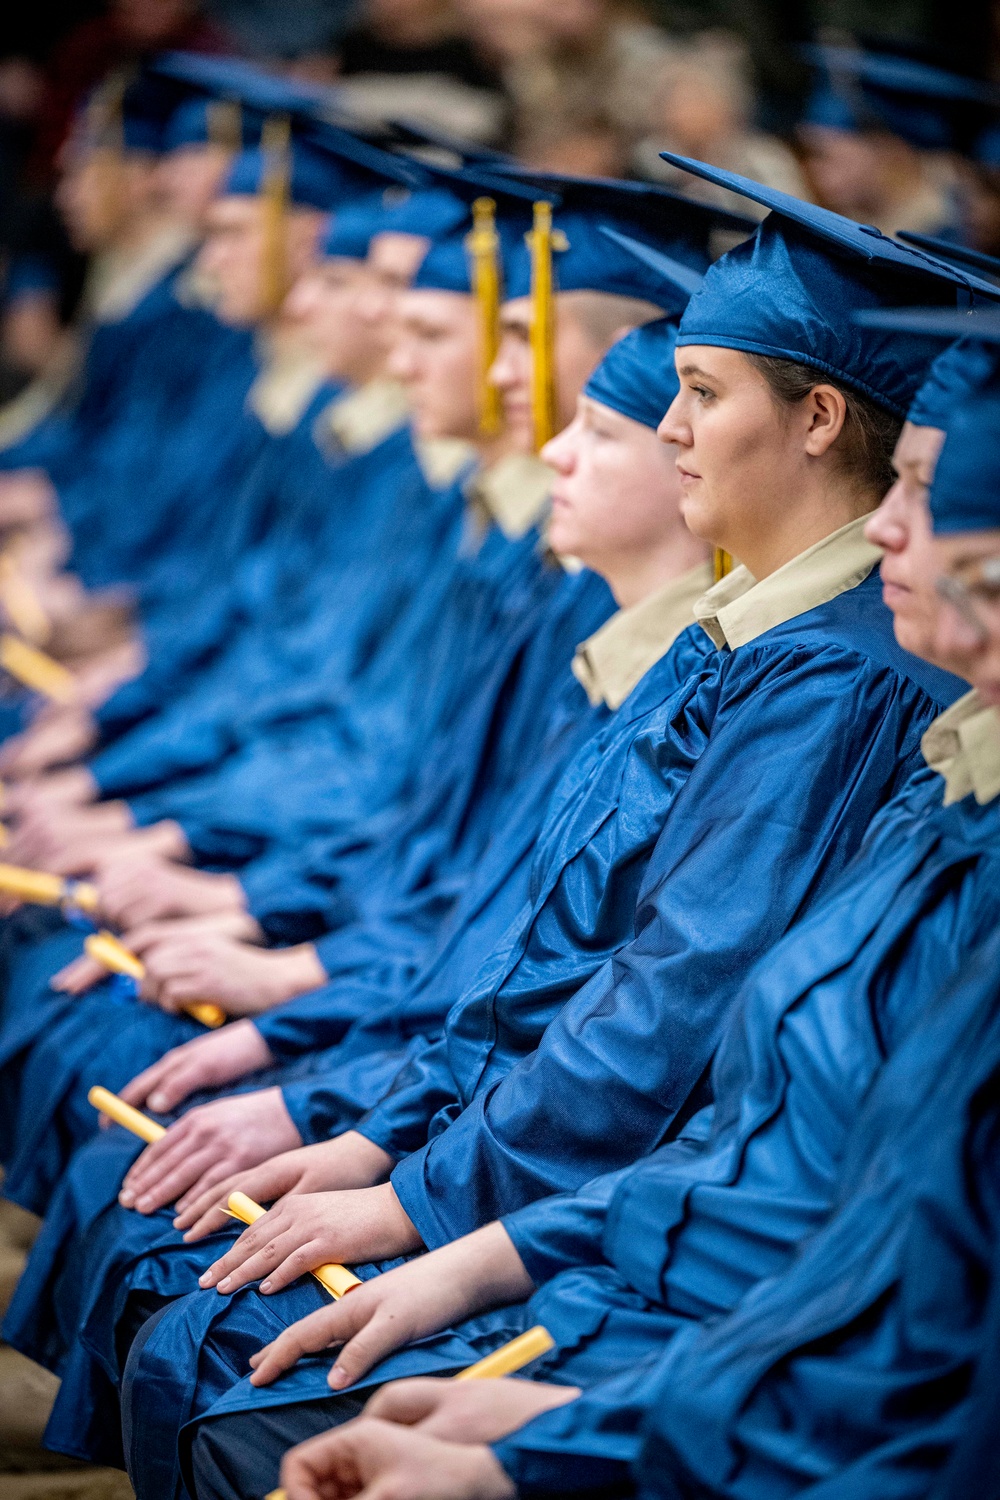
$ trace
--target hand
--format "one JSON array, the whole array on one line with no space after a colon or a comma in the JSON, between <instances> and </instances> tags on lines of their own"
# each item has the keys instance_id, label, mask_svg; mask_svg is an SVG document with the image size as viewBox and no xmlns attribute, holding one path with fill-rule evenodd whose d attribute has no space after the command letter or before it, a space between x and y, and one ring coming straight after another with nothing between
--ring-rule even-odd
<instances>
[{"instance_id":1,"label":"hand","mask_svg":"<svg viewBox=\"0 0 1000 1500\"><path fill-rule=\"evenodd\" d=\"M33 806L20 818L7 849L7 857L12 862L65 875L89 873L96 862L102 842L122 838L134 825L126 802L107 802L88 807L68 807L57 804Z\"/></svg>"},{"instance_id":2,"label":"hand","mask_svg":"<svg viewBox=\"0 0 1000 1500\"><path fill-rule=\"evenodd\" d=\"M142 995L168 1010L175 1011L194 1001L217 1001L229 1014L245 1016L259 1014L325 982L326 975L310 943L287 949L261 950L211 931L165 937L161 934L148 941L132 939L146 966L146 977L141 986Z\"/></svg>"},{"instance_id":3,"label":"hand","mask_svg":"<svg viewBox=\"0 0 1000 1500\"><path fill-rule=\"evenodd\" d=\"M227 1220L223 1209L233 1191L239 1190L260 1203L271 1203L287 1194L313 1193L374 1186L388 1179L395 1162L392 1157L357 1132L349 1131L334 1139L314 1144L276 1156L250 1172L237 1175L186 1206L183 1218L191 1227L185 1235L186 1241L193 1242L223 1227Z\"/></svg>"},{"instance_id":4,"label":"hand","mask_svg":"<svg viewBox=\"0 0 1000 1500\"><path fill-rule=\"evenodd\" d=\"M216 1287L224 1295L262 1277L260 1291L265 1295L279 1291L316 1267L330 1262L348 1264L385 1259L422 1249L422 1240L396 1197L390 1183L379 1186L338 1192L287 1195L241 1235L229 1252L213 1264L198 1280L202 1288Z\"/></svg>"},{"instance_id":5,"label":"hand","mask_svg":"<svg viewBox=\"0 0 1000 1500\"><path fill-rule=\"evenodd\" d=\"M335 1345L342 1346L327 1380L332 1389L339 1391L354 1383L390 1354L409 1343L442 1330L486 1308L524 1299L535 1288L502 1224L497 1221L353 1289L351 1295L296 1322L251 1359L252 1385L268 1385L306 1353L315 1353Z\"/></svg>"},{"instance_id":6,"label":"hand","mask_svg":"<svg viewBox=\"0 0 1000 1500\"><path fill-rule=\"evenodd\" d=\"M0 751L0 774L13 780L37 776L55 766L67 764L84 756L94 745L97 735L96 725L90 713L76 704L41 712L27 730L7 740ZM19 789L8 788L4 806L4 812L20 812ZM71 800L90 801L96 792L92 779L88 777L91 789L88 794ZM37 794L38 788L34 784L24 790L29 796Z\"/></svg>"},{"instance_id":7,"label":"hand","mask_svg":"<svg viewBox=\"0 0 1000 1500\"><path fill-rule=\"evenodd\" d=\"M545 1411L568 1403L581 1395L580 1388L506 1378L458 1382L448 1379L421 1377L392 1382L380 1389L366 1405L364 1416L413 1427L442 1441L467 1444L491 1444L517 1430Z\"/></svg>"},{"instance_id":8,"label":"hand","mask_svg":"<svg viewBox=\"0 0 1000 1500\"><path fill-rule=\"evenodd\" d=\"M84 952L55 974L50 981L50 988L54 991L74 996L82 994L107 977L110 970Z\"/></svg>"},{"instance_id":9,"label":"hand","mask_svg":"<svg viewBox=\"0 0 1000 1500\"><path fill-rule=\"evenodd\" d=\"M301 1145L301 1138L286 1109L280 1088L272 1088L213 1101L193 1109L168 1128L166 1135L146 1148L125 1176L118 1202L142 1213L151 1213L173 1201L180 1216L188 1199L199 1198L222 1181L277 1154Z\"/></svg>"},{"instance_id":10,"label":"hand","mask_svg":"<svg viewBox=\"0 0 1000 1500\"><path fill-rule=\"evenodd\" d=\"M40 469L23 469L10 472L0 478L0 527L7 528L26 526L58 512L58 503L55 491L45 472Z\"/></svg>"},{"instance_id":11,"label":"hand","mask_svg":"<svg viewBox=\"0 0 1000 1500\"><path fill-rule=\"evenodd\" d=\"M289 1500L345 1500L356 1495L367 1500L513 1500L517 1490L488 1446L448 1444L436 1438L389 1423L362 1417L301 1444L287 1452L281 1467L281 1482Z\"/></svg>"},{"instance_id":12,"label":"hand","mask_svg":"<svg viewBox=\"0 0 1000 1500\"><path fill-rule=\"evenodd\" d=\"M241 1021L195 1038L169 1051L156 1063L139 1074L119 1093L126 1102L136 1107L147 1106L156 1113L168 1113L192 1093L204 1088L223 1087L273 1063L275 1059L262 1035L250 1021Z\"/></svg>"},{"instance_id":13,"label":"hand","mask_svg":"<svg viewBox=\"0 0 1000 1500\"><path fill-rule=\"evenodd\" d=\"M152 921L218 913L244 913L246 908L246 896L238 880L232 875L208 873L155 859L141 860L133 858L125 862L110 858L99 865L95 875L102 913L117 929L126 930Z\"/></svg>"}]
</instances>

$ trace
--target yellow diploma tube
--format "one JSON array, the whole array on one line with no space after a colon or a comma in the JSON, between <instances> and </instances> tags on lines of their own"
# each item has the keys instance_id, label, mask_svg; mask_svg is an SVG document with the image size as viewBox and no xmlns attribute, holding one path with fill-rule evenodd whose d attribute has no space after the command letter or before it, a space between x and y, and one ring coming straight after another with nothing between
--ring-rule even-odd
<instances>
[{"instance_id":1,"label":"yellow diploma tube","mask_svg":"<svg viewBox=\"0 0 1000 1500\"><path fill-rule=\"evenodd\" d=\"M88 1102L114 1122L119 1124L144 1141L149 1144L159 1140L166 1134L166 1128L122 1100L115 1094L100 1086L93 1086L88 1093Z\"/></svg>"},{"instance_id":2,"label":"yellow diploma tube","mask_svg":"<svg viewBox=\"0 0 1000 1500\"><path fill-rule=\"evenodd\" d=\"M24 686L56 703L65 704L73 702L76 697L76 684L72 673L50 656L8 632L0 635L0 666Z\"/></svg>"},{"instance_id":3,"label":"yellow diploma tube","mask_svg":"<svg viewBox=\"0 0 1000 1500\"><path fill-rule=\"evenodd\" d=\"M514 1373L549 1351L556 1343L548 1331L543 1325L536 1325L513 1340L457 1374L453 1379L460 1380L498 1378Z\"/></svg>"},{"instance_id":4,"label":"yellow diploma tube","mask_svg":"<svg viewBox=\"0 0 1000 1500\"><path fill-rule=\"evenodd\" d=\"M87 954L112 972L124 974L139 982L145 977L145 967L140 959L106 929L85 938L84 948ZM225 1023L226 1013L216 1004L209 1002L194 1002L183 1007L184 1011L209 1029L216 1029Z\"/></svg>"},{"instance_id":5,"label":"yellow diploma tube","mask_svg":"<svg viewBox=\"0 0 1000 1500\"><path fill-rule=\"evenodd\" d=\"M499 1378L516 1372L554 1347L555 1340L543 1325L537 1325L453 1377L456 1380ZM286 1492L281 1488L267 1494L266 1500L286 1500Z\"/></svg>"},{"instance_id":6,"label":"yellow diploma tube","mask_svg":"<svg viewBox=\"0 0 1000 1500\"><path fill-rule=\"evenodd\" d=\"M32 904L49 905L72 904L89 913L96 910L98 899L96 888L87 882L70 881L58 876L0 862L0 893L7 894Z\"/></svg>"},{"instance_id":7,"label":"yellow diploma tube","mask_svg":"<svg viewBox=\"0 0 1000 1500\"><path fill-rule=\"evenodd\" d=\"M311 1273L332 1296L338 1300L355 1286L360 1284L360 1279L345 1267L334 1263L328 1263L315 1268ZM228 1209L233 1216L248 1225L257 1221L266 1211L257 1203L238 1190L229 1196Z\"/></svg>"}]
</instances>

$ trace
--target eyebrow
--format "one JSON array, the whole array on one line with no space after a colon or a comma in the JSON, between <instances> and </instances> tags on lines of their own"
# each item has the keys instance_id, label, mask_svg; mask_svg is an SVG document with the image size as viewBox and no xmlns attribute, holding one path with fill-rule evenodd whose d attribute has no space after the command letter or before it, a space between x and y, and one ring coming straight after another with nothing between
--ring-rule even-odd
<instances>
[{"instance_id":1,"label":"eyebrow","mask_svg":"<svg viewBox=\"0 0 1000 1500\"><path fill-rule=\"evenodd\" d=\"M685 365L680 367L678 373L682 376L691 376L702 375L708 378L712 378L707 371L696 365Z\"/></svg>"}]
</instances>

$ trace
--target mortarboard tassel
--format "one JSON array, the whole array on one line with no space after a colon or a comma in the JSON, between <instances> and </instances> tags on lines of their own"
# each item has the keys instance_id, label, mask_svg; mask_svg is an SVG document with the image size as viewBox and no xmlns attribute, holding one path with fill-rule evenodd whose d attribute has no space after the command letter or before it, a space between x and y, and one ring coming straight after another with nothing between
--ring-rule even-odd
<instances>
[{"instance_id":1,"label":"mortarboard tassel","mask_svg":"<svg viewBox=\"0 0 1000 1500\"><path fill-rule=\"evenodd\" d=\"M496 437L502 429L502 409L499 390L489 381L489 373L496 357L499 346L500 273L499 244L495 221L495 200L481 196L472 205L473 229L464 242L471 258L473 288L480 316L480 346L479 427L482 437Z\"/></svg>"},{"instance_id":2,"label":"mortarboard tassel","mask_svg":"<svg viewBox=\"0 0 1000 1500\"><path fill-rule=\"evenodd\" d=\"M552 207L546 200L534 203L534 225L527 238L531 256L531 311L530 340L532 360L532 405L534 426L535 448L538 452L554 434L556 417L555 365L555 305L552 254L553 250Z\"/></svg>"},{"instance_id":3,"label":"mortarboard tassel","mask_svg":"<svg viewBox=\"0 0 1000 1500\"><path fill-rule=\"evenodd\" d=\"M716 584L732 571L734 564L732 555L723 548L715 547L713 551L713 579Z\"/></svg>"},{"instance_id":4,"label":"mortarboard tassel","mask_svg":"<svg viewBox=\"0 0 1000 1500\"><path fill-rule=\"evenodd\" d=\"M286 116L274 116L265 122L261 136L261 149L264 159L263 178L260 191L263 207L263 237L262 280L263 304L270 314L277 314L289 289L287 264L286 221L290 182L290 122Z\"/></svg>"}]
</instances>

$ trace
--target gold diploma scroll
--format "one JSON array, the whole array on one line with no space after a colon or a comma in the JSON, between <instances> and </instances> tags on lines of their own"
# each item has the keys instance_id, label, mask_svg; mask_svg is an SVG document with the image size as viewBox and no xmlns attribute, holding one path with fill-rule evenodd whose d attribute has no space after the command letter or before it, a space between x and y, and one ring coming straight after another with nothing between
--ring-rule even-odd
<instances>
[{"instance_id":1,"label":"gold diploma scroll","mask_svg":"<svg viewBox=\"0 0 1000 1500\"><path fill-rule=\"evenodd\" d=\"M544 1325L536 1325L477 1362L456 1374L453 1379L460 1380L498 1378L514 1373L549 1351L555 1345L555 1341Z\"/></svg>"},{"instance_id":2,"label":"gold diploma scroll","mask_svg":"<svg viewBox=\"0 0 1000 1500\"><path fill-rule=\"evenodd\" d=\"M139 982L145 977L145 966L139 958L108 930L102 930L85 938L84 948L87 954L112 972L124 974ZM209 1029L216 1029L225 1023L227 1017L222 1008L211 1002L194 1002L184 1006L183 1010Z\"/></svg>"},{"instance_id":3,"label":"gold diploma scroll","mask_svg":"<svg viewBox=\"0 0 1000 1500\"><path fill-rule=\"evenodd\" d=\"M146 971L143 963L136 955L107 930L102 930L97 933L87 936L84 943L84 948L87 955L113 972L126 975L140 982L145 976Z\"/></svg>"},{"instance_id":4,"label":"gold diploma scroll","mask_svg":"<svg viewBox=\"0 0 1000 1500\"><path fill-rule=\"evenodd\" d=\"M537 1325L454 1376L455 1380L499 1378L516 1372L554 1347L555 1341L544 1325ZM286 1500L286 1492L281 1488L267 1494L264 1500Z\"/></svg>"},{"instance_id":5,"label":"gold diploma scroll","mask_svg":"<svg viewBox=\"0 0 1000 1500\"><path fill-rule=\"evenodd\" d=\"M360 1279L345 1267L334 1263L328 1263L315 1268L311 1273L332 1296L338 1300L355 1286L360 1284ZM242 1192L237 1191L230 1195L228 1202L228 1209L233 1216L247 1224L252 1224L265 1214L266 1210Z\"/></svg>"},{"instance_id":6,"label":"gold diploma scroll","mask_svg":"<svg viewBox=\"0 0 1000 1500\"><path fill-rule=\"evenodd\" d=\"M114 1122L122 1126L137 1136L148 1144L158 1141L166 1134L166 1127L153 1120L139 1110L129 1105L112 1092L100 1086L93 1086L88 1093L88 1102Z\"/></svg>"},{"instance_id":7,"label":"gold diploma scroll","mask_svg":"<svg viewBox=\"0 0 1000 1500\"><path fill-rule=\"evenodd\" d=\"M6 632L0 635L0 665L14 678L26 687L59 704L69 704L76 699L76 683L72 673L59 662L16 636Z\"/></svg>"},{"instance_id":8,"label":"gold diploma scroll","mask_svg":"<svg viewBox=\"0 0 1000 1500\"><path fill-rule=\"evenodd\" d=\"M86 882L70 881L58 876L0 862L0 893L7 894L29 903L53 906L63 904L74 905L85 911L92 912L97 909L98 897L96 887Z\"/></svg>"}]
</instances>

